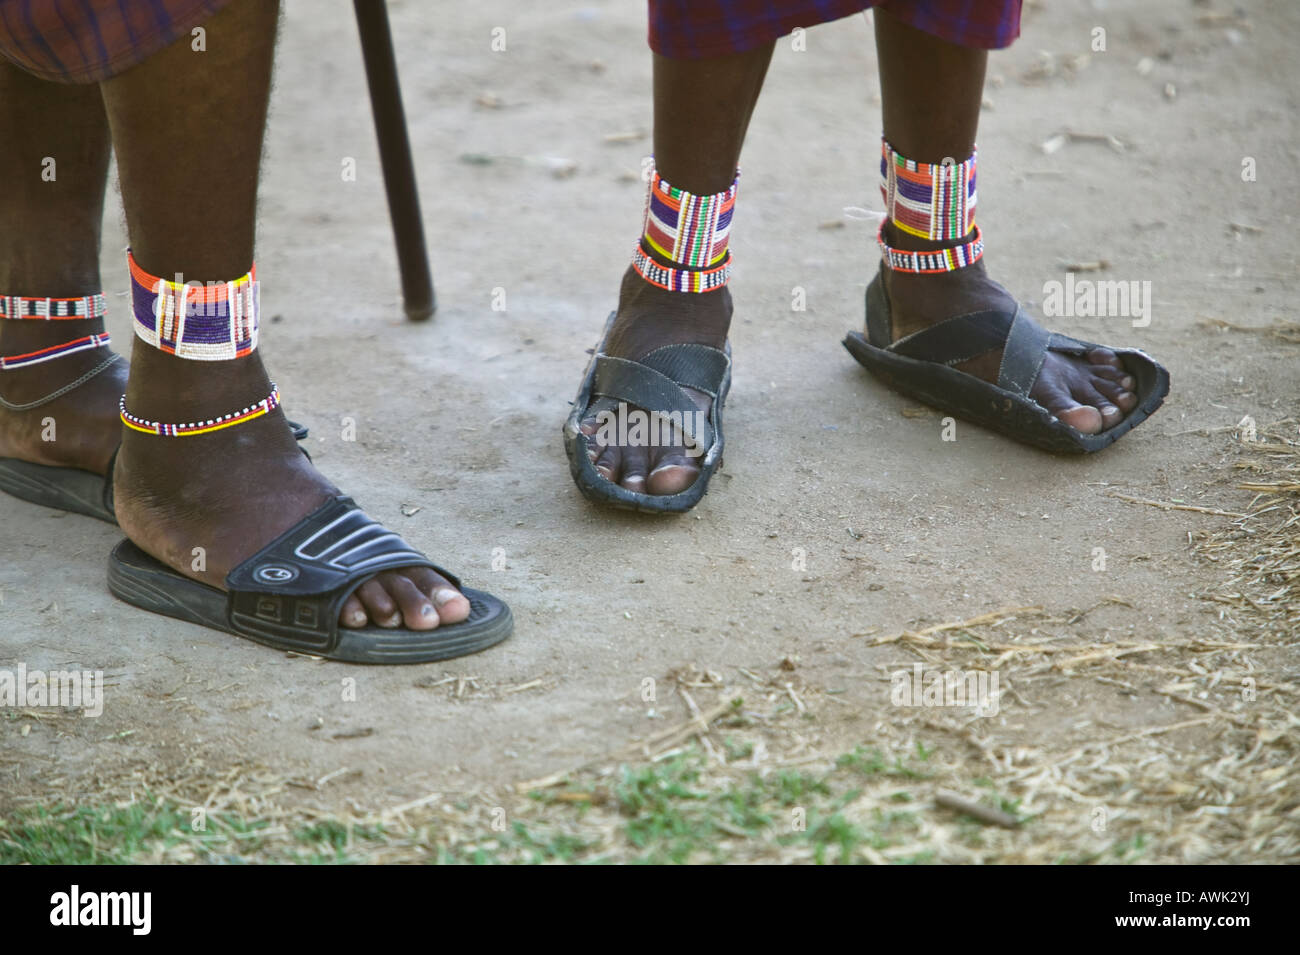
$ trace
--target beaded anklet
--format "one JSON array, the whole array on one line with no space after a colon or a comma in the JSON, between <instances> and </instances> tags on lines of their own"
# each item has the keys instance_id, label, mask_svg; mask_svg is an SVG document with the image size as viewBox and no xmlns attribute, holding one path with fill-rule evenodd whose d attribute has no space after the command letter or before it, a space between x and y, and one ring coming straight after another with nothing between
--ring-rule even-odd
<instances>
[{"instance_id":1,"label":"beaded anklet","mask_svg":"<svg viewBox=\"0 0 1300 955\"><path fill-rule=\"evenodd\" d=\"M882 255L891 270L908 273L931 274L952 271L971 265L982 257L984 250L983 238L979 228L975 226L972 240L953 247L929 251L900 250L889 246L884 239L884 225L882 221L877 238Z\"/></svg>"},{"instance_id":2,"label":"beaded anklet","mask_svg":"<svg viewBox=\"0 0 1300 955\"><path fill-rule=\"evenodd\" d=\"M135 335L147 344L181 358L205 361L227 360L249 355L258 345L259 288L255 269L233 281L207 283L171 281L144 272L128 250L128 260L131 276Z\"/></svg>"},{"instance_id":3,"label":"beaded anklet","mask_svg":"<svg viewBox=\"0 0 1300 955\"><path fill-rule=\"evenodd\" d=\"M732 264L730 256L719 266L708 270L690 270L667 267L654 260L638 245L633 252L633 268L650 284L672 291L687 292L708 292L725 286L730 279Z\"/></svg>"},{"instance_id":4,"label":"beaded anklet","mask_svg":"<svg viewBox=\"0 0 1300 955\"><path fill-rule=\"evenodd\" d=\"M105 294L97 293L93 295L63 298L36 296L0 296L0 320L103 320L107 310ZM17 355L0 356L0 372L34 365L79 352L110 346L111 338L107 331L76 338L60 344ZM0 407L7 411L20 412L43 406L76 389L114 364L120 356L111 353L103 361L76 379L39 398L22 403L10 402L0 395Z\"/></svg>"},{"instance_id":5,"label":"beaded anklet","mask_svg":"<svg viewBox=\"0 0 1300 955\"><path fill-rule=\"evenodd\" d=\"M280 393L273 382L270 395L258 402L238 411L207 420L188 423L174 424L147 420L133 415L126 410L124 395L119 401L120 417L124 425L138 432L170 437L175 436L187 436L213 432L237 425L267 415L280 405Z\"/></svg>"},{"instance_id":6,"label":"beaded anklet","mask_svg":"<svg viewBox=\"0 0 1300 955\"><path fill-rule=\"evenodd\" d=\"M21 296L0 296L0 319L22 320L27 319L54 320L74 320L104 318L106 311L106 297L101 293L92 295L70 298L33 297Z\"/></svg>"},{"instance_id":7,"label":"beaded anklet","mask_svg":"<svg viewBox=\"0 0 1300 955\"><path fill-rule=\"evenodd\" d=\"M78 338L70 341L31 352L12 356L0 356L0 370L8 370L38 364L78 352L109 346L111 340L110 335L105 332Z\"/></svg>"},{"instance_id":8,"label":"beaded anklet","mask_svg":"<svg viewBox=\"0 0 1300 955\"><path fill-rule=\"evenodd\" d=\"M936 241L953 241L967 237L975 223L976 193L976 151L964 162L923 163L908 159L898 153L882 137L881 191L886 213L898 229L915 237Z\"/></svg>"},{"instance_id":9,"label":"beaded anklet","mask_svg":"<svg viewBox=\"0 0 1300 955\"><path fill-rule=\"evenodd\" d=\"M736 197L739 174L727 190L715 194L700 196L672 186L654 170L649 184L641 239L633 255L633 267L647 282L670 291L705 292L724 287L730 279L732 258L728 248L730 228ZM674 265L664 265L651 256L651 251L671 261Z\"/></svg>"},{"instance_id":10,"label":"beaded anklet","mask_svg":"<svg viewBox=\"0 0 1300 955\"><path fill-rule=\"evenodd\" d=\"M949 242L970 239L952 247L924 252L897 249L886 244L883 221L876 239L888 268L895 271L919 274L933 274L951 271L972 265L982 257L984 249L982 235L975 223L976 195L976 150L963 162L924 163L904 158L882 137L881 190L887 221L900 232L930 241Z\"/></svg>"},{"instance_id":11,"label":"beaded anklet","mask_svg":"<svg viewBox=\"0 0 1300 955\"><path fill-rule=\"evenodd\" d=\"M195 281L183 282L178 274L173 282L143 271L128 249L128 260L131 276L135 336L147 344L186 360L219 361L247 356L256 349L258 342L259 287L255 266L237 280L202 284ZM127 411L124 395L119 402L120 419L125 426L137 432L169 437L190 436L218 431L268 415L281 404L278 390L273 382L269 396L236 412L190 423L167 423L140 418Z\"/></svg>"}]
</instances>

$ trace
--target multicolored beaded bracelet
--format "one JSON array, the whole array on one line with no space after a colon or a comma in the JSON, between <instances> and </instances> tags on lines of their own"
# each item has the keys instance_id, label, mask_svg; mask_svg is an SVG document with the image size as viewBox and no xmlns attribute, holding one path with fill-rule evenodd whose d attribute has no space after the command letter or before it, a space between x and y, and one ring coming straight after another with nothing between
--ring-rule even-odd
<instances>
[{"instance_id":1,"label":"multicolored beaded bracelet","mask_svg":"<svg viewBox=\"0 0 1300 955\"><path fill-rule=\"evenodd\" d=\"M697 195L672 186L654 169L648 185L642 237L633 255L633 267L647 282L670 291L705 292L721 288L729 282L732 260L728 247L730 230L737 192L739 171L728 190L708 195ZM672 263L666 266L655 259L653 253Z\"/></svg>"},{"instance_id":2,"label":"multicolored beaded bracelet","mask_svg":"<svg viewBox=\"0 0 1300 955\"><path fill-rule=\"evenodd\" d=\"M910 235L934 241L955 241L969 234L975 223L977 150L963 162L924 163L908 159L898 153L882 137L881 191L886 213L897 228Z\"/></svg>"},{"instance_id":3,"label":"multicolored beaded bracelet","mask_svg":"<svg viewBox=\"0 0 1300 955\"><path fill-rule=\"evenodd\" d=\"M730 227L738 188L739 170L729 189L716 194L696 195L671 185L655 170L649 184L643 227L643 245L668 260L691 269L705 269L719 265L726 258Z\"/></svg>"},{"instance_id":4,"label":"multicolored beaded bracelet","mask_svg":"<svg viewBox=\"0 0 1300 955\"><path fill-rule=\"evenodd\" d=\"M93 295L69 298L14 296L0 296L0 319L74 320L103 318L107 313L106 298L101 292Z\"/></svg>"},{"instance_id":5,"label":"multicolored beaded bracelet","mask_svg":"<svg viewBox=\"0 0 1300 955\"><path fill-rule=\"evenodd\" d=\"M12 356L0 356L0 370L8 370L37 364L75 353L107 346L111 343L111 336L106 332L82 337L57 345L31 352Z\"/></svg>"},{"instance_id":6,"label":"multicolored beaded bracelet","mask_svg":"<svg viewBox=\"0 0 1300 955\"><path fill-rule=\"evenodd\" d=\"M131 277L135 335L146 343L181 358L206 361L228 360L248 355L258 346L259 289L255 267L237 280L207 283L170 281L145 272L136 262L128 249L128 261Z\"/></svg>"},{"instance_id":7,"label":"multicolored beaded bracelet","mask_svg":"<svg viewBox=\"0 0 1300 955\"><path fill-rule=\"evenodd\" d=\"M638 244L634 252L632 265L641 277L651 284L670 291L691 292L707 292L724 287L729 281L732 265L730 252L720 265L707 270L690 270L667 267L656 261Z\"/></svg>"},{"instance_id":8,"label":"multicolored beaded bracelet","mask_svg":"<svg viewBox=\"0 0 1300 955\"><path fill-rule=\"evenodd\" d=\"M929 274L953 271L973 264L981 258L984 250L983 238L978 226L974 226L974 236L972 240L953 247L926 252L894 249L884 241L884 223L882 221L877 238L881 252L891 270L908 273Z\"/></svg>"},{"instance_id":9,"label":"multicolored beaded bracelet","mask_svg":"<svg viewBox=\"0 0 1300 955\"><path fill-rule=\"evenodd\" d=\"M267 415L280 405L280 393L273 382L272 391L268 397L239 411L203 421L175 424L150 421L131 415L126 408L124 395L119 401L120 417L124 425L136 431L163 436L187 436L213 432L237 425Z\"/></svg>"}]
</instances>

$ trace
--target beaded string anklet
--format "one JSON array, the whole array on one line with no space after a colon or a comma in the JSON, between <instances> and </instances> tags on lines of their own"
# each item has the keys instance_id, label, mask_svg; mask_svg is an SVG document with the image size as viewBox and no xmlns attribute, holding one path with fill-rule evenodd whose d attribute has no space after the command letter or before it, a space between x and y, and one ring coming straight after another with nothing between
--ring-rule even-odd
<instances>
[{"instance_id":1,"label":"beaded string anklet","mask_svg":"<svg viewBox=\"0 0 1300 955\"><path fill-rule=\"evenodd\" d=\"M106 298L101 292L92 295L62 298L39 296L0 296L0 320L102 320L106 313ZM0 372L36 365L79 352L110 346L111 338L106 331L75 338L59 344L16 355L0 356ZM51 402L74 390L104 371L118 360L118 355L110 354L107 358L76 379L37 399L20 403L10 402L0 395L0 408L16 412L31 410Z\"/></svg>"},{"instance_id":2,"label":"beaded string anklet","mask_svg":"<svg viewBox=\"0 0 1300 955\"><path fill-rule=\"evenodd\" d=\"M102 292L94 295L71 298L12 296L0 296L0 320L79 320L102 319L106 313L106 300ZM78 352L107 346L111 340L106 331L76 338L60 344L21 354L9 356L0 356L0 371L37 364Z\"/></svg>"},{"instance_id":3,"label":"beaded string anklet","mask_svg":"<svg viewBox=\"0 0 1300 955\"><path fill-rule=\"evenodd\" d=\"M125 395L119 400L120 417L124 425L138 432L170 437L188 436L213 432L237 425L267 415L280 405L280 394L272 382L272 391L267 397L238 411L201 421L175 424L147 420L131 414L125 407Z\"/></svg>"},{"instance_id":4,"label":"beaded string anklet","mask_svg":"<svg viewBox=\"0 0 1300 955\"><path fill-rule=\"evenodd\" d=\"M728 190L710 195L696 195L670 185L656 170L651 177L647 194L642 237L633 255L633 267L647 282L670 291L707 292L724 287L730 279L732 259L728 246L731 222L736 197L739 172ZM675 264L668 266L652 257L652 251Z\"/></svg>"},{"instance_id":5,"label":"beaded string anklet","mask_svg":"<svg viewBox=\"0 0 1300 955\"><path fill-rule=\"evenodd\" d=\"M963 162L925 163L907 159L882 138L881 191L888 222L900 232L930 241L951 242L966 240L953 247L923 252L893 248L886 242L883 221L876 237L887 266L895 271L922 274L942 273L969 266L980 259L984 250L982 235L975 223L977 150Z\"/></svg>"},{"instance_id":6,"label":"beaded string anklet","mask_svg":"<svg viewBox=\"0 0 1300 955\"><path fill-rule=\"evenodd\" d=\"M95 349L109 345L111 341L110 335L105 332L82 337L63 343L23 354L11 356L0 356L0 370L8 370L38 364L78 352Z\"/></svg>"}]
</instances>

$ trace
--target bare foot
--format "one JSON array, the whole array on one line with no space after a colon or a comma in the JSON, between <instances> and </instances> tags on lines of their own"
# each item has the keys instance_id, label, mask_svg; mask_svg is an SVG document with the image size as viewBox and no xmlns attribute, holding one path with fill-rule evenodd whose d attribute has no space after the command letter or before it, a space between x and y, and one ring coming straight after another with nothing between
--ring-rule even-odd
<instances>
[{"instance_id":1,"label":"bare foot","mask_svg":"<svg viewBox=\"0 0 1300 955\"><path fill-rule=\"evenodd\" d=\"M123 531L141 549L185 576L221 589L230 571L340 492L303 456L279 408L270 414L230 428L199 435L164 437L125 429L114 475L115 510ZM126 401L131 413L150 420L190 421L254 403L270 393L269 380L258 355L218 363L184 362L150 347L137 344ZM426 631L467 619L470 603L450 582L428 568L414 567L382 572L361 584L342 605L339 621L344 627L376 626ZM203 560L194 559L199 546Z\"/></svg>"},{"instance_id":2,"label":"bare foot","mask_svg":"<svg viewBox=\"0 0 1300 955\"><path fill-rule=\"evenodd\" d=\"M121 437L117 403L126 386L127 363L120 359L58 399L27 410L12 410L0 404L0 456L47 466L75 468L104 476ZM106 361L113 354L107 347L70 354L49 362L0 371L0 397L11 406L34 402L74 382ZM0 323L0 353L10 355L27 353L104 331L102 319L61 321L10 320Z\"/></svg>"},{"instance_id":3,"label":"bare foot","mask_svg":"<svg viewBox=\"0 0 1300 955\"><path fill-rule=\"evenodd\" d=\"M687 343L701 344L720 349L724 347L732 313L732 301L727 287L704 293L671 292L646 282L634 269L629 268L623 279L617 315L606 345L606 354L635 361L663 345ZM699 475L698 457L688 453L683 443L627 444L603 443L604 435L595 416L583 420L581 431L592 439L590 457L597 470L607 479L633 492L656 495L672 495L687 489ZM683 388L706 416L711 409L711 396L691 388Z\"/></svg>"},{"instance_id":4,"label":"bare foot","mask_svg":"<svg viewBox=\"0 0 1300 955\"><path fill-rule=\"evenodd\" d=\"M1049 351L1029 396L1067 425L1085 434L1096 434L1119 423L1138 403L1132 389L1136 384L1113 351L1098 347L1082 358ZM884 269L884 289L889 299L894 341L951 317L994 308L1014 313L1017 303L1007 291L988 277L982 260L970 266L946 273L916 275ZM993 350L954 367L988 382L997 382L1002 350ZM924 251L960 244L927 242L895 232L886 240L900 248Z\"/></svg>"}]
</instances>

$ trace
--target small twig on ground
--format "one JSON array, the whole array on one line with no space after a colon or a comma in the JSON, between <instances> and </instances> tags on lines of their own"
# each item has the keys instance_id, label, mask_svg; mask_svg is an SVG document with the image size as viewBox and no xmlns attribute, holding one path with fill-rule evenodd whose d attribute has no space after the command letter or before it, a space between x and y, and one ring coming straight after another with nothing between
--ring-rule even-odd
<instances>
[{"instance_id":1,"label":"small twig on ground","mask_svg":"<svg viewBox=\"0 0 1300 955\"><path fill-rule=\"evenodd\" d=\"M967 800L956 794L946 790L940 790L936 793L935 800L937 805L968 815L984 823L1013 829L1018 827L1021 821L1007 813Z\"/></svg>"},{"instance_id":2,"label":"small twig on ground","mask_svg":"<svg viewBox=\"0 0 1300 955\"><path fill-rule=\"evenodd\" d=\"M1248 516L1241 513L1203 507L1195 505L1180 504L1171 502L1150 500L1113 492L1109 496L1123 501L1155 507L1165 510L1179 510L1218 516L1241 518Z\"/></svg>"},{"instance_id":3,"label":"small twig on ground","mask_svg":"<svg viewBox=\"0 0 1300 955\"><path fill-rule=\"evenodd\" d=\"M868 646L877 646L910 638L923 638L935 633L954 630L959 630L982 625L994 623L1003 618L1013 617L1026 613L1041 613L1044 609L1040 606L1025 606L1027 607L1006 608L977 616L966 620L936 625L916 631L904 631L896 635L876 638L870 642Z\"/></svg>"}]
</instances>

